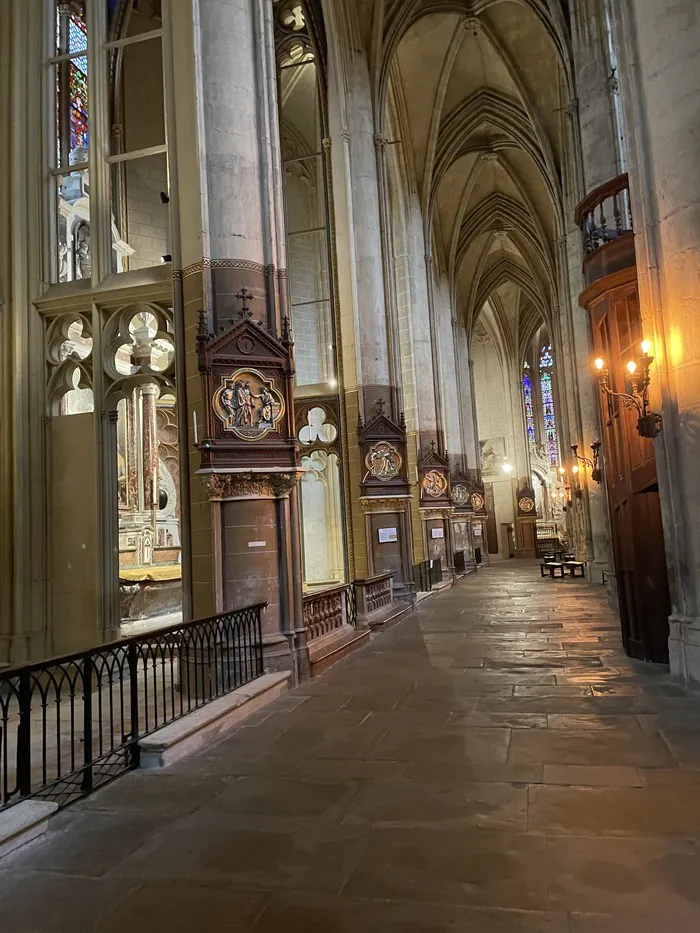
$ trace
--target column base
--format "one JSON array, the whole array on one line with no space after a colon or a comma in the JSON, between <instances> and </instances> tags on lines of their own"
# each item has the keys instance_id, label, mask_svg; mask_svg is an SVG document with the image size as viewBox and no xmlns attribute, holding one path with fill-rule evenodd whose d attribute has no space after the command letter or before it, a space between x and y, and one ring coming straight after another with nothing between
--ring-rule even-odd
<instances>
[{"instance_id":1,"label":"column base","mask_svg":"<svg viewBox=\"0 0 700 933\"><path fill-rule=\"evenodd\" d=\"M671 677L687 689L700 690L700 616L690 617L670 616L669 621L669 661Z\"/></svg>"},{"instance_id":2,"label":"column base","mask_svg":"<svg viewBox=\"0 0 700 933\"><path fill-rule=\"evenodd\" d=\"M294 672L294 660L289 641L286 636L263 636L263 665L266 672Z\"/></svg>"}]
</instances>

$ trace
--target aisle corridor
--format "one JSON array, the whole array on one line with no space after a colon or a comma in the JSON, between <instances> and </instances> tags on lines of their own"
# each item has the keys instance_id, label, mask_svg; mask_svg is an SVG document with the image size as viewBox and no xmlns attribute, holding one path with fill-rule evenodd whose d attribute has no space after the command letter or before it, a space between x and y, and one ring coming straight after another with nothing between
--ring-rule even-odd
<instances>
[{"instance_id":1,"label":"aisle corridor","mask_svg":"<svg viewBox=\"0 0 700 933\"><path fill-rule=\"evenodd\" d=\"M620 651L617 621L606 606L602 587L540 579L537 565L512 563L489 568L421 604L418 612L318 679L286 695L224 741L162 773L133 773L57 817L48 836L0 863L0 927L4 933L200 932L375 933L470 931L477 933L698 933L700 913L700 699L684 696L660 669L628 661Z\"/></svg>"}]
</instances>

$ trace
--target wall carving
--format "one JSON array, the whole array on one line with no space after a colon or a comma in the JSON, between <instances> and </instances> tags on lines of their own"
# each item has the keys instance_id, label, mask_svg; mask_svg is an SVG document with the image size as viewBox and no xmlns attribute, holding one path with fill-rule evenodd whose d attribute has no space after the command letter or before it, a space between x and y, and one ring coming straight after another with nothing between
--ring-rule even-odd
<instances>
[{"instance_id":1,"label":"wall carving","mask_svg":"<svg viewBox=\"0 0 700 933\"><path fill-rule=\"evenodd\" d=\"M300 476L299 472L287 473L243 472L239 473L200 473L200 478L211 500L230 500L240 498L280 498L288 495L297 482Z\"/></svg>"}]
</instances>

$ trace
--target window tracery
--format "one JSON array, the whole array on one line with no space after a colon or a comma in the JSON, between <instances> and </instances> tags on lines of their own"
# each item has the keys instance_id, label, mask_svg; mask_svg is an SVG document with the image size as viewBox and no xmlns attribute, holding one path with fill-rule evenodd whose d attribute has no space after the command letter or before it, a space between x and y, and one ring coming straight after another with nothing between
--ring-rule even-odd
<instances>
[{"instance_id":1,"label":"window tracery","mask_svg":"<svg viewBox=\"0 0 700 933\"><path fill-rule=\"evenodd\" d=\"M558 440L553 387L553 375L554 359L551 345L545 345L542 349L539 362L540 374L540 387L542 404L544 435L544 442L550 464L555 467L559 461Z\"/></svg>"},{"instance_id":2,"label":"window tracery","mask_svg":"<svg viewBox=\"0 0 700 933\"><path fill-rule=\"evenodd\" d=\"M532 381L530 376L526 369L523 375L523 393L526 421L527 438L530 445L536 444L536 435L533 399ZM525 367L529 370L529 364L525 363Z\"/></svg>"}]
</instances>

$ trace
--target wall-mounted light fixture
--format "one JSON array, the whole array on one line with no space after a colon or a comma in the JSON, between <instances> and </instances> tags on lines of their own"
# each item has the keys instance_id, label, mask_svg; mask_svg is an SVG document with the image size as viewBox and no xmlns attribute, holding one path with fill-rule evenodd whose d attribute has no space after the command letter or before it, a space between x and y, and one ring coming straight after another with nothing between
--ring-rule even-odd
<instances>
[{"instance_id":1,"label":"wall-mounted light fixture","mask_svg":"<svg viewBox=\"0 0 700 933\"><path fill-rule=\"evenodd\" d=\"M601 390L611 397L618 398L626 408L636 410L638 414L637 431L641 437L654 438L662 428L662 416L649 409L648 389L650 382L650 367L655 357L650 356L651 344L646 340L641 343L642 356L635 361L630 360L627 364L627 379L631 389L631 393L618 393L611 390L608 381L609 373L602 358L596 358L595 365Z\"/></svg>"},{"instance_id":2,"label":"wall-mounted light fixture","mask_svg":"<svg viewBox=\"0 0 700 933\"><path fill-rule=\"evenodd\" d=\"M591 449L593 453L593 460L586 457L579 456L578 451L578 444L571 445L571 450L576 460L591 469L591 477L593 481L599 484L602 479L602 471L599 466L599 454L601 445L600 441L597 440L591 444ZM574 472L578 472L578 467L576 464L573 468Z\"/></svg>"},{"instance_id":3,"label":"wall-mounted light fixture","mask_svg":"<svg viewBox=\"0 0 700 933\"><path fill-rule=\"evenodd\" d=\"M509 463L506 463L502 464L502 469L504 473L509 474L513 471L513 466Z\"/></svg>"}]
</instances>

